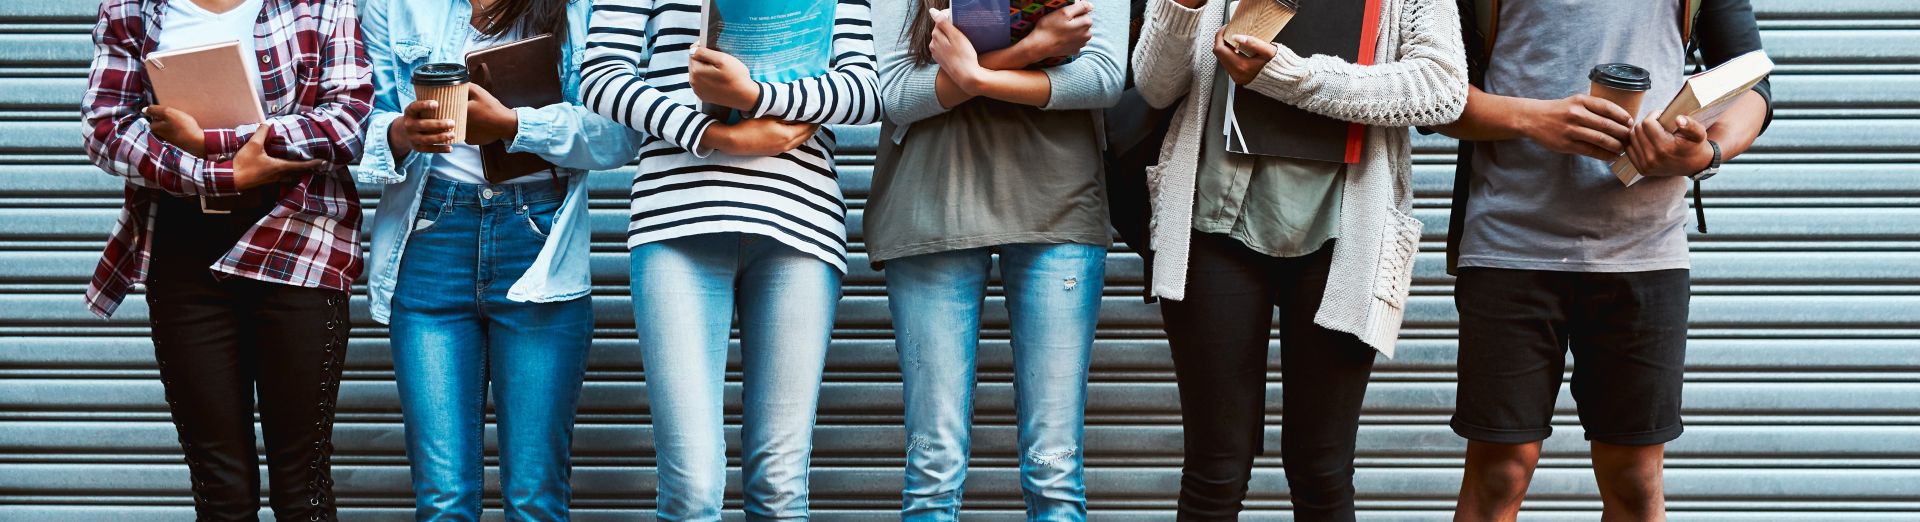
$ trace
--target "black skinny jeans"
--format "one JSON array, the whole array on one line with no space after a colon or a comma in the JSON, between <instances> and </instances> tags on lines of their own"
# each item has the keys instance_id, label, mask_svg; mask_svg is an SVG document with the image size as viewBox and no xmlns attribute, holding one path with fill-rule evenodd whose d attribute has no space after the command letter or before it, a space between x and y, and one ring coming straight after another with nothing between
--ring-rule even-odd
<instances>
[{"instance_id":1,"label":"black skinny jeans","mask_svg":"<svg viewBox=\"0 0 1920 522\"><path fill-rule=\"evenodd\" d=\"M1351 334L1328 330L1313 323L1328 277L1333 241L1308 256L1278 259L1255 252L1226 235L1195 233L1192 239L1185 301L1161 300L1178 382L1185 434L1184 463L1178 507L1180 521L1236 520L1244 504L1255 456L1263 454L1268 349L1274 308L1280 309L1281 373L1285 388L1281 424L1281 456L1296 521L1354 520L1353 462L1358 419L1376 352Z\"/></svg>"},{"instance_id":2,"label":"black skinny jeans","mask_svg":"<svg viewBox=\"0 0 1920 522\"><path fill-rule=\"evenodd\" d=\"M330 471L331 433L349 326L346 292L297 287L234 277L215 278L209 268L265 212L265 208L225 215L201 214L195 200L164 198L157 220L147 294L156 356L167 399L188 465L198 521L257 520L261 487L254 433L254 412L256 395L267 459L270 502L277 521L336 520Z\"/></svg>"}]
</instances>

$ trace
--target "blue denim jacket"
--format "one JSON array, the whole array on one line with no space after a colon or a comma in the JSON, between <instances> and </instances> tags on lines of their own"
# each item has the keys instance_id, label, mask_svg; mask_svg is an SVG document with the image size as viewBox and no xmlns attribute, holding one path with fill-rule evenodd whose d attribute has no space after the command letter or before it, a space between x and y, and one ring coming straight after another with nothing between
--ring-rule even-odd
<instances>
[{"instance_id":1,"label":"blue denim jacket","mask_svg":"<svg viewBox=\"0 0 1920 522\"><path fill-rule=\"evenodd\" d=\"M366 148L360 165L353 170L356 181L384 185L379 206L372 220L372 248L367 255L372 317L380 323L387 323L398 271L429 168L439 155L411 153L403 162L395 162L387 131L414 96L410 74L417 65L433 62L464 63L464 47L469 39L472 8L467 0L364 0L361 7L361 22L366 48L373 65L376 89L374 107L366 133ZM567 103L538 108L515 108L520 124L508 151L534 153L561 167L570 191L555 220L554 230L531 266L509 289L508 298L525 302L564 301L588 295L590 287L590 222L587 205L587 170L619 168L633 159L638 151L638 136L626 127L580 106L580 69L591 7L590 0L572 0L568 6L568 40L563 48L561 79Z\"/></svg>"}]
</instances>

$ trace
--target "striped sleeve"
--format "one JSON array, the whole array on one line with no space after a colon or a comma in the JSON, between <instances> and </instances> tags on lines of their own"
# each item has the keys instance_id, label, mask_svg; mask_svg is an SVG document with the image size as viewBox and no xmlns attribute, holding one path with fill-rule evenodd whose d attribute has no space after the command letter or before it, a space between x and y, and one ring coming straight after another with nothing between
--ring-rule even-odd
<instances>
[{"instance_id":1,"label":"striped sleeve","mask_svg":"<svg viewBox=\"0 0 1920 522\"><path fill-rule=\"evenodd\" d=\"M759 102L752 112L755 117L770 116L785 120L811 123L857 125L877 122L882 115L877 82L869 0L840 0L836 7L830 71L822 75L781 83L760 82Z\"/></svg>"},{"instance_id":2,"label":"striped sleeve","mask_svg":"<svg viewBox=\"0 0 1920 522\"><path fill-rule=\"evenodd\" d=\"M716 121L692 106L674 101L639 73L648 54L664 54L664 50L650 49L653 40L648 31L648 23L653 16L664 10L689 10L698 13L699 3L664 0L594 0L583 66L583 102L595 112L644 133L704 157L701 140L705 132Z\"/></svg>"}]
</instances>

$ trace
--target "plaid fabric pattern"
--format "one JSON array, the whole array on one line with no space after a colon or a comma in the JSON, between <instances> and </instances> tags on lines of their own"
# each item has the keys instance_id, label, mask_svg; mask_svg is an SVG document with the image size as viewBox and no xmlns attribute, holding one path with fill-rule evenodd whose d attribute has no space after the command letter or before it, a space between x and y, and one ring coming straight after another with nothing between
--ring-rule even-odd
<instances>
[{"instance_id":1,"label":"plaid fabric pattern","mask_svg":"<svg viewBox=\"0 0 1920 522\"><path fill-rule=\"evenodd\" d=\"M255 132L269 132L268 155L291 160L323 159L325 166L289 179L276 206L210 269L223 274L288 285L346 290L362 270L359 236L361 205L347 168L362 150L361 128L371 109L373 87L368 59L361 44L354 0L267 0L255 23L255 39L267 119ZM156 48L166 0L103 0L93 35L96 49L83 106L86 152L96 167L126 180L125 203L85 295L90 310L102 318L112 315L133 285L145 281L157 198L236 195L231 158L250 137L230 128L206 130L207 159L196 157L155 137L141 111L152 99L142 60Z\"/></svg>"}]
</instances>

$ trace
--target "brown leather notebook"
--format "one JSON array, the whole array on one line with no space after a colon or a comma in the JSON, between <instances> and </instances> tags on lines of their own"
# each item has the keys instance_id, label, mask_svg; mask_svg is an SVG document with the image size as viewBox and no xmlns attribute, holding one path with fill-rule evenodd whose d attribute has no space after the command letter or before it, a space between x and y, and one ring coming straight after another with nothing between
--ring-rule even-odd
<instances>
[{"instance_id":1,"label":"brown leather notebook","mask_svg":"<svg viewBox=\"0 0 1920 522\"><path fill-rule=\"evenodd\" d=\"M466 54L466 62L473 82L489 91L508 108L543 107L565 101L559 77L559 39L550 33ZM496 184L537 172L552 169L556 166L533 153L508 153L504 141L481 146L485 179Z\"/></svg>"}]
</instances>

